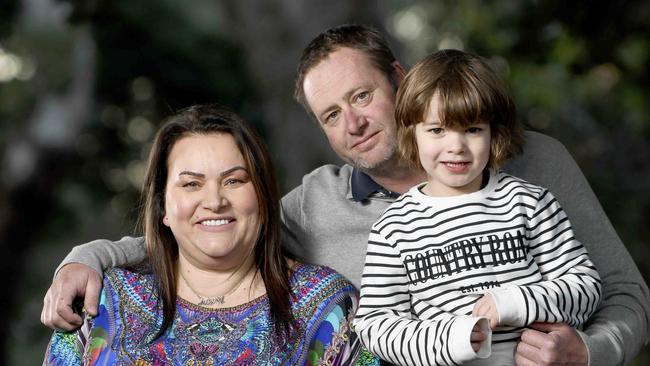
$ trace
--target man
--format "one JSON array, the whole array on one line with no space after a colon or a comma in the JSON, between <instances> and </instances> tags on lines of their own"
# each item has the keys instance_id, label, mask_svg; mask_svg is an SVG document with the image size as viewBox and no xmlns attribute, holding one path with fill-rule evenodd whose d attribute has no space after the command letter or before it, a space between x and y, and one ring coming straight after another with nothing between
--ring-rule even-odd
<instances>
[{"instance_id":1,"label":"man","mask_svg":"<svg viewBox=\"0 0 650 366\"><path fill-rule=\"evenodd\" d=\"M304 176L302 184L283 197L282 202L288 248L304 260L332 266L359 287L370 226L399 194L425 179L424 173L403 167L396 154L396 132L394 114L395 91L406 72L395 58L381 34L371 28L351 25L333 28L317 36L305 49L298 68L295 97L318 122L333 149L346 164L342 166L325 165ZM562 145L551 137L528 132L525 153L506 167L509 172L553 191L571 219L577 236L587 248L603 280L603 301L583 332L562 324L537 324L524 332L516 351L516 360L519 365L550 364L614 365L628 363L648 340L650 296L641 275L608 220L580 170ZM49 326L68 330L79 325L82 319L70 310L74 296L85 296L85 307L91 314L95 314L101 269L141 261L144 257L142 238L127 238L117 242L99 240L75 248L66 259L45 298L42 321Z\"/></svg>"}]
</instances>

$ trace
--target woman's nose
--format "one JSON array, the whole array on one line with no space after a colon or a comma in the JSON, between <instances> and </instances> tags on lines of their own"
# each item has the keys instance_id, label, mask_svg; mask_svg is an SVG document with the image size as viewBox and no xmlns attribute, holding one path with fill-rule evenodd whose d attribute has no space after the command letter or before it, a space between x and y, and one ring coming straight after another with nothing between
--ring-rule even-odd
<instances>
[{"instance_id":1,"label":"woman's nose","mask_svg":"<svg viewBox=\"0 0 650 366\"><path fill-rule=\"evenodd\" d=\"M206 193L203 199L203 205L205 208L215 212L226 206L227 206L228 202L227 198L223 195L219 188L211 188L206 190Z\"/></svg>"}]
</instances>

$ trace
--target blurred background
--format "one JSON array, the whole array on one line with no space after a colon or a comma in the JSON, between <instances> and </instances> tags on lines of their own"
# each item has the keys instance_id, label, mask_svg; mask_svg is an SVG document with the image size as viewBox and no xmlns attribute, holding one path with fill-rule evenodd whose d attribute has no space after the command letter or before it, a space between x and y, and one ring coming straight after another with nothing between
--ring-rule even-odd
<instances>
[{"instance_id":1,"label":"blurred background","mask_svg":"<svg viewBox=\"0 0 650 366\"><path fill-rule=\"evenodd\" d=\"M461 48L487 57L510 83L523 123L562 141L577 160L642 273L649 280L650 187L650 1L401 1L196 0L189 2L166 0L22 0L0 0L0 241L3 251L0 261L3 294L0 298L0 365L39 365L51 331L39 323L42 300L57 265L72 246L97 238L115 238L134 233L134 220L149 143L161 119L184 106L215 101L230 106L258 126L272 150L284 193L299 183L302 175L321 164L338 162L315 124L292 98L293 82L301 50L315 35L329 27L348 22L371 24L387 33L399 58L407 65L440 48ZM650 351L647 346L632 364L650 365Z\"/></svg>"}]
</instances>

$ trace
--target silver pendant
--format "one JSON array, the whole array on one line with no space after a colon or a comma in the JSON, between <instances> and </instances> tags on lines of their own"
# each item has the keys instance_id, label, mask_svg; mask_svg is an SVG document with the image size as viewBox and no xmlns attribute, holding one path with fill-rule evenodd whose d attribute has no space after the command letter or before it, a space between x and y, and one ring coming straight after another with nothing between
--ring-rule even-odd
<instances>
[{"instance_id":1,"label":"silver pendant","mask_svg":"<svg viewBox=\"0 0 650 366\"><path fill-rule=\"evenodd\" d=\"M218 303L223 304L225 300L225 296L223 294L222 296L218 296L211 298L202 298L200 302L197 304L200 306L210 306L214 305Z\"/></svg>"}]
</instances>

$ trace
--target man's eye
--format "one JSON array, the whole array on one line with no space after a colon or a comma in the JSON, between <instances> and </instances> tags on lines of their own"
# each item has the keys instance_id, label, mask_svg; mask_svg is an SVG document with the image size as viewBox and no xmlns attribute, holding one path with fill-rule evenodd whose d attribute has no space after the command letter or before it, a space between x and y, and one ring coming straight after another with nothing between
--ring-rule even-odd
<instances>
[{"instance_id":1,"label":"man's eye","mask_svg":"<svg viewBox=\"0 0 650 366\"><path fill-rule=\"evenodd\" d=\"M362 102L369 98L370 94L369 92L365 91L358 94L357 93L355 100L358 102Z\"/></svg>"},{"instance_id":2,"label":"man's eye","mask_svg":"<svg viewBox=\"0 0 650 366\"><path fill-rule=\"evenodd\" d=\"M339 115L340 112L338 111L333 111L327 115L325 119L325 123L331 122L335 120Z\"/></svg>"}]
</instances>

